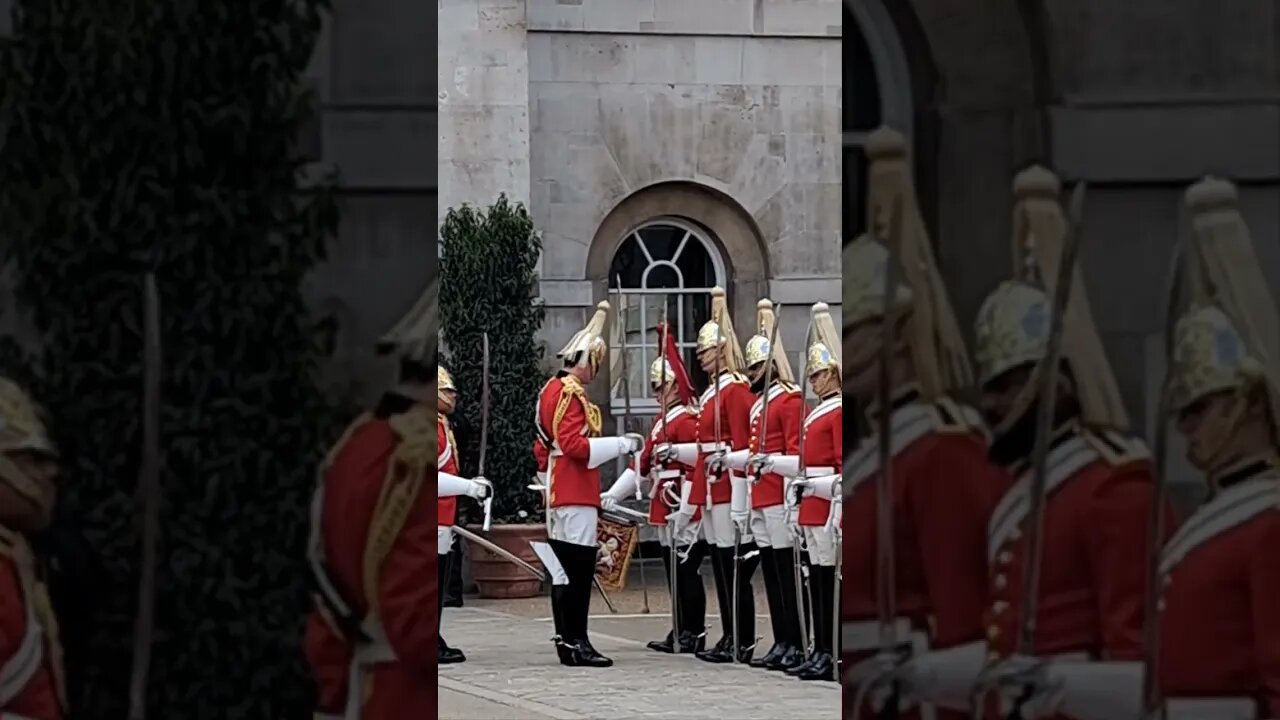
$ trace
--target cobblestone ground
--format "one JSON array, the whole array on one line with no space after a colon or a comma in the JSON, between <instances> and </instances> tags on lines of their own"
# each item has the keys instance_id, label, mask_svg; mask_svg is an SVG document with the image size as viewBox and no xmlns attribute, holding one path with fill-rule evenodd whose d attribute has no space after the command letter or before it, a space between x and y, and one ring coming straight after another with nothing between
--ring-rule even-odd
<instances>
[{"instance_id":1,"label":"cobblestone ground","mask_svg":"<svg viewBox=\"0 0 1280 720\"><path fill-rule=\"evenodd\" d=\"M560 667L550 642L549 600L487 601L468 596L465 608L445 609L444 633L449 643L466 651L468 662L439 669L439 720L635 720L658 718L749 720L834 720L840 716L840 688L834 683L795 681L781 674L734 666L712 666L690 656L672 657L647 650L645 642L662 637L670 624L669 607L659 568L649 572L651 614L642 614L642 594L634 587L612 597L619 614L611 616L597 595L593 601L592 638L597 649L615 660L615 666L601 671ZM763 635L760 646L766 650L771 643L764 594L759 587L757 633ZM720 637L714 590L708 587L710 640Z\"/></svg>"}]
</instances>

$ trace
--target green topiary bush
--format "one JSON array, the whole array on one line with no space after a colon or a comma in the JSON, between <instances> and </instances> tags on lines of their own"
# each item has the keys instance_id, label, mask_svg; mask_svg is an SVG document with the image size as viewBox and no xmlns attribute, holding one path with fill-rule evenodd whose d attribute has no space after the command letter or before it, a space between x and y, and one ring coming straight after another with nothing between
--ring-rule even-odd
<instances>
[{"instance_id":1,"label":"green topiary bush","mask_svg":"<svg viewBox=\"0 0 1280 720\"><path fill-rule=\"evenodd\" d=\"M490 341L490 422L485 474L495 485L494 523L541 523L541 498L526 487L537 471L531 448L535 434L534 411L537 395L547 377L542 368L543 349L536 340L546 313L538 299L538 283L536 268L542 245L529 214L522 204L512 204L504 195L484 212L468 205L449 210L440 233L442 255L440 299L442 338L448 354L446 364L459 388L459 405L454 415L461 471L468 476L477 472L481 431L482 335L487 331Z\"/></svg>"},{"instance_id":2,"label":"green topiary bush","mask_svg":"<svg viewBox=\"0 0 1280 720\"><path fill-rule=\"evenodd\" d=\"M88 0L16 0L12 39L0 49L4 139L0 153L0 229L16 280L16 298L40 337L40 355L28 358L11 343L3 347L3 371L25 380L47 411L65 458L60 529L87 537L89 554L54 599L64 614L73 719L125 718L140 556L137 489L141 440L142 275L157 273L163 316L162 511L148 717L190 720L270 720L311 717L313 689L299 650L308 579L304 552L315 466L343 421L314 385L321 347L299 287L337 228L336 204L329 188L300 190L297 142L313 104L300 83L321 27L322 0L235 4Z\"/></svg>"}]
</instances>

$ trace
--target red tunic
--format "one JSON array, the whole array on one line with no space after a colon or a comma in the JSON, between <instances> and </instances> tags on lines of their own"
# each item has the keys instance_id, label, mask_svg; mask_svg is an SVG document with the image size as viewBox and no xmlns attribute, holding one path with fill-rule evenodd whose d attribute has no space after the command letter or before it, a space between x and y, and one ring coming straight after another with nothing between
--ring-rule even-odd
<instances>
[{"instance_id":1,"label":"red tunic","mask_svg":"<svg viewBox=\"0 0 1280 720\"><path fill-rule=\"evenodd\" d=\"M987 518L1008 483L1006 474L988 461L986 440L977 412L946 399L933 404L910 402L893 411L892 507L894 527L896 610L902 633L910 632L918 650L941 649L976 641L982 636L982 612L986 600L987 564L985 559ZM877 645L877 574L876 487L879 459L877 438L866 439L851 456L845 482L843 560L848 579L842 584L845 636L862 642L843 648L847 666L873 654ZM938 711L938 717L963 718L968 714ZM904 719L919 717L915 709L901 715Z\"/></svg>"},{"instance_id":2,"label":"red tunic","mask_svg":"<svg viewBox=\"0 0 1280 720\"><path fill-rule=\"evenodd\" d=\"M987 518L1007 484L1006 474L988 462L986 444L975 413L947 401L932 405L914 401L894 411L893 504L896 566L895 573L897 611L918 629L928 633L931 647L944 648L981 639L987 580L986 545ZM843 562L850 580L843 584L843 617L846 623L873 621L877 616L876 589L876 469L878 465L877 441L873 437L862 444L851 460L851 469L846 472ZM846 648L849 652L869 648Z\"/></svg>"},{"instance_id":3,"label":"red tunic","mask_svg":"<svg viewBox=\"0 0 1280 720\"><path fill-rule=\"evenodd\" d=\"M1033 654L1046 657L1081 654L1100 660L1141 660L1143 650L1143 612L1150 508L1154 487L1152 466L1142 443L1116 435L1074 430L1056 440L1048 458L1039 608ZM1031 478L1025 473L994 510L989 527L987 557L990 564L989 596L984 618L990 661L1006 658L1016 651L1026 547L1023 529L1028 508L1026 488ZM1173 525L1171 513L1165 527Z\"/></svg>"},{"instance_id":4,"label":"red tunic","mask_svg":"<svg viewBox=\"0 0 1280 720\"><path fill-rule=\"evenodd\" d=\"M735 373L723 372L717 382L703 393L699 404L702 409L699 418L697 441L704 445L719 442L725 443L733 450L747 449L750 439L750 410L756 399L744 377ZM694 505L707 506L730 503L732 491L727 471L718 480L711 482L706 473L705 458L701 453L694 471L691 501ZM718 412L720 419L720 437L716 438L716 418Z\"/></svg>"},{"instance_id":5,"label":"red tunic","mask_svg":"<svg viewBox=\"0 0 1280 720\"><path fill-rule=\"evenodd\" d=\"M409 504L403 524L381 564L376 583L377 615L397 660L365 670L365 687L369 692L363 708L364 720L412 720L429 716L435 706L435 640L437 633L436 538L427 484L429 469L424 461L421 468L423 482ZM324 549L331 582L359 616L366 616L371 608L365 585L365 554L373 524L375 508L386 482L411 482L412 467L392 458L400 443L389 421L368 416L357 422L337 448L324 475L324 495L321 517ZM309 616L304 648L319 688L319 711L341 715L347 699L347 678L352 649L319 609Z\"/></svg>"},{"instance_id":6,"label":"red tunic","mask_svg":"<svg viewBox=\"0 0 1280 720\"><path fill-rule=\"evenodd\" d=\"M831 468L834 475L842 472L842 448L843 432L841 395L836 395L818 404L806 417L804 430L803 461L805 469ZM802 499L799 515L800 526L818 527L825 526L831 514L831 501L821 497L809 496Z\"/></svg>"},{"instance_id":7,"label":"red tunic","mask_svg":"<svg viewBox=\"0 0 1280 720\"><path fill-rule=\"evenodd\" d=\"M650 507L649 520L651 525L665 526L670 510L662 500L664 487L668 484L684 479L693 470L692 466L673 461L664 465L656 465L652 462L655 445L666 443L676 444L696 442L698 415L696 410L689 406L678 406L669 410L665 417L655 417L653 425L648 435L646 447L641 457L640 474L644 476L674 471L679 473L679 477L661 478L655 479ZM695 522L701 518L702 508L696 506L691 522ZM679 488L675 488L675 496L679 498Z\"/></svg>"},{"instance_id":8,"label":"red tunic","mask_svg":"<svg viewBox=\"0 0 1280 720\"><path fill-rule=\"evenodd\" d=\"M455 442L453 433L446 416L438 413L437 432L437 467L441 471L455 475L459 475L457 460L455 453ZM437 499L437 524L441 526L451 526L456 523L457 496L450 496Z\"/></svg>"},{"instance_id":9,"label":"red tunic","mask_svg":"<svg viewBox=\"0 0 1280 720\"><path fill-rule=\"evenodd\" d=\"M43 585L36 580L31 551L20 534L0 526L0 664L21 663L21 657L40 658L39 665L30 678L8 702L0 703L0 713L7 717L10 713L34 720L58 720L64 716L60 698L61 670L60 666L61 650L56 641L56 633L43 632L29 645L23 646L28 630L28 605L40 616L48 615L41 623L56 628L52 615L46 613L48 606Z\"/></svg>"},{"instance_id":10,"label":"red tunic","mask_svg":"<svg viewBox=\"0 0 1280 720\"><path fill-rule=\"evenodd\" d=\"M1193 514L1163 550L1160 678L1163 694L1168 698L1227 697L1254 698L1259 704L1259 717L1280 717L1280 489L1280 478L1272 471L1230 486Z\"/></svg>"},{"instance_id":11,"label":"red tunic","mask_svg":"<svg viewBox=\"0 0 1280 720\"><path fill-rule=\"evenodd\" d=\"M534 449L539 461L539 472L545 472L549 463L552 468L550 499L551 507L580 506L600 507L600 470L587 467L590 456L590 439L600 437L602 422L600 409L589 400L580 381L572 375L565 375L551 379L541 391L537 408L538 437Z\"/></svg>"},{"instance_id":12,"label":"red tunic","mask_svg":"<svg viewBox=\"0 0 1280 720\"><path fill-rule=\"evenodd\" d=\"M767 394L768 400L767 426L762 447L760 421L764 414L764 402L757 399L751 410L751 434L749 446L752 455L763 453L786 455L796 455L799 451L799 434L805 411L803 398L799 389L791 384L777 383L770 388ZM765 473L752 489L752 508L756 510L783 504L783 477L776 473Z\"/></svg>"}]
</instances>

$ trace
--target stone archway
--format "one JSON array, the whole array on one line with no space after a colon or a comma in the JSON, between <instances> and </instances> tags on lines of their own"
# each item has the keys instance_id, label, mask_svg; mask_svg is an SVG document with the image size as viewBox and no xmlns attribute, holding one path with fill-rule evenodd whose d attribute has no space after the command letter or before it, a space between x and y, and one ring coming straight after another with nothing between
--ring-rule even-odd
<instances>
[{"instance_id":1,"label":"stone archway","mask_svg":"<svg viewBox=\"0 0 1280 720\"><path fill-rule=\"evenodd\" d=\"M737 328L753 326L756 301L768 294L768 257L764 240L753 218L736 201L720 192L692 182L675 181L651 185L627 196L608 213L598 227L588 251L586 274L592 288L593 302L607 299L611 262L620 245L631 231L645 223L663 217L680 218L705 228L707 236L719 249L725 270L724 282Z\"/></svg>"}]
</instances>

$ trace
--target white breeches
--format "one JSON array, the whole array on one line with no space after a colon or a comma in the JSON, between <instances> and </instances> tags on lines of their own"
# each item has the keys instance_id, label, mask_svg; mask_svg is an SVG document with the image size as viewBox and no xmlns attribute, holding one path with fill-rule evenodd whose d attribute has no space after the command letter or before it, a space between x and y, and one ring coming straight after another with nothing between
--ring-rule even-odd
<instances>
[{"instance_id":1,"label":"white breeches","mask_svg":"<svg viewBox=\"0 0 1280 720\"><path fill-rule=\"evenodd\" d=\"M437 527L438 554L443 555L448 554L451 549L453 541L453 535L451 526L439 525Z\"/></svg>"},{"instance_id":2,"label":"white breeches","mask_svg":"<svg viewBox=\"0 0 1280 720\"><path fill-rule=\"evenodd\" d=\"M836 552L835 533L819 526L820 527L803 527L811 564L826 567L834 567L836 563Z\"/></svg>"},{"instance_id":3,"label":"white breeches","mask_svg":"<svg viewBox=\"0 0 1280 720\"><path fill-rule=\"evenodd\" d=\"M794 539L793 530L789 522L789 511L783 504L751 511L751 529L758 546L779 549L789 549L794 545Z\"/></svg>"},{"instance_id":4,"label":"white breeches","mask_svg":"<svg viewBox=\"0 0 1280 720\"><path fill-rule=\"evenodd\" d=\"M683 529L677 538L679 547L685 547L694 544L702 537L703 531L703 523L701 520L691 523ZM669 548L671 544L670 531L670 525L665 526L657 526L658 538L662 547Z\"/></svg>"},{"instance_id":5,"label":"white breeches","mask_svg":"<svg viewBox=\"0 0 1280 720\"><path fill-rule=\"evenodd\" d=\"M598 508L589 506L566 506L550 509L550 539L580 546L597 547Z\"/></svg>"},{"instance_id":6,"label":"white breeches","mask_svg":"<svg viewBox=\"0 0 1280 720\"><path fill-rule=\"evenodd\" d=\"M734 523L731 516L731 506L727 503L714 505L709 509L704 508L702 524L704 537L709 544L722 548L734 548ZM740 538L743 544L752 542L752 536L749 530Z\"/></svg>"}]
</instances>

